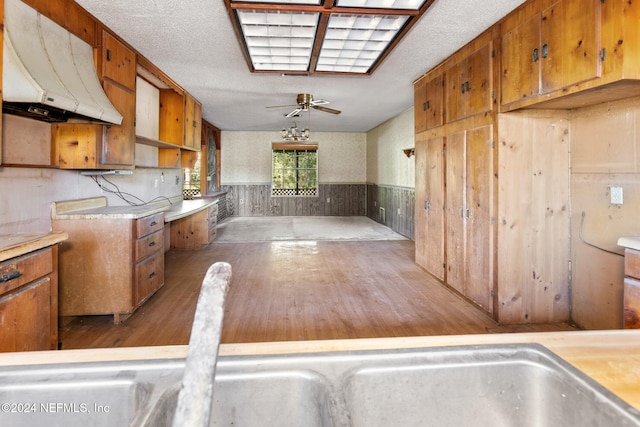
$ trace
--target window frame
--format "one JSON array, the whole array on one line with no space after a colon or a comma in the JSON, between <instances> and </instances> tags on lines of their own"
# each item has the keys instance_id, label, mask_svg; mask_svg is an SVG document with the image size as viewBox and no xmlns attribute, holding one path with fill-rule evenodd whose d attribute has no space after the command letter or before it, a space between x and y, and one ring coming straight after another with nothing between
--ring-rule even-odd
<instances>
[{"instance_id":1,"label":"window frame","mask_svg":"<svg viewBox=\"0 0 640 427\"><path fill-rule=\"evenodd\" d=\"M271 162L272 169L271 178L271 189L270 193L271 197L319 197L319 181L318 177L319 169L318 146L317 144L286 143L277 143L273 142L271 151L272 155ZM274 162L276 152L284 152L287 151L295 151L293 152L303 151L307 152L311 151L315 152L315 179L315 194L299 194L300 189L298 188L299 176L296 172L296 185L295 194L274 194L274 177L276 170ZM296 164L295 171L304 170L313 170L310 168L299 168Z\"/></svg>"}]
</instances>

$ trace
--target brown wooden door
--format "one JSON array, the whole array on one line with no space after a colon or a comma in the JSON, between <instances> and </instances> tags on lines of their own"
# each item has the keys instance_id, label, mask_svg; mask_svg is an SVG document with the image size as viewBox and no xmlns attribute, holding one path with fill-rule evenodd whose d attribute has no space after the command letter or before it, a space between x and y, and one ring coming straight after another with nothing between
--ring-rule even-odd
<instances>
[{"instance_id":1,"label":"brown wooden door","mask_svg":"<svg viewBox=\"0 0 640 427\"><path fill-rule=\"evenodd\" d=\"M541 43L540 24L540 14L536 14L512 30L505 33L502 38L501 55L502 64L501 83L501 103L506 104L537 95L540 91L540 47Z\"/></svg>"},{"instance_id":2,"label":"brown wooden door","mask_svg":"<svg viewBox=\"0 0 640 427\"><path fill-rule=\"evenodd\" d=\"M427 183L427 140L416 135L415 146L415 183L414 187L415 197L414 232L415 246L415 262L424 269L428 269L427 256L429 242L427 238L427 218L428 206Z\"/></svg>"},{"instance_id":3,"label":"brown wooden door","mask_svg":"<svg viewBox=\"0 0 640 427\"><path fill-rule=\"evenodd\" d=\"M596 0L574 1L561 0L542 12L541 25L541 84L542 93L546 93L598 77L601 73L599 54L600 48L599 15L600 1Z\"/></svg>"},{"instance_id":4,"label":"brown wooden door","mask_svg":"<svg viewBox=\"0 0 640 427\"><path fill-rule=\"evenodd\" d=\"M129 90L105 78L103 85L105 92L116 110L123 116L122 125L114 125L106 127L104 138L102 141L100 153L100 164L107 166L133 166L135 153L135 92Z\"/></svg>"},{"instance_id":5,"label":"brown wooden door","mask_svg":"<svg viewBox=\"0 0 640 427\"><path fill-rule=\"evenodd\" d=\"M49 276L37 281L22 287L15 291L7 294L0 298L0 346L0 352L32 351L37 350L51 350L51 306L50 302L52 285Z\"/></svg>"},{"instance_id":6,"label":"brown wooden door","mask_svg":"<svg viewBox=\"0 0 640 427\"><path fill-rule=\"evenodd\" d=\"M102 76L111 80L130 90L135 91L136 73L136 54L106 31L103 31L102 68Z\"/></svg>"},{"instance_id":7,"label":"brown wooden door","mask_svg":"<svg viewBox=\"0 0 640 427\"><path fill-rule=\"evenodd\" d=\"M446 83L445 99L446 106L445 111L447 123L464 118L465 114L464 103L464 83L466 79L464 71L466 67L466 59L457 63L446 71Z\"/></svg>"},{"instance_id":8,"label":"brown wooden door","mask_svg":"<svg viewBox=\"0 0 640 427\"><path fill-rule=\"evenodd\" d=\"M447 136L445 148L446 202L446 282L459 292L464 293L464 261L465 239L464 212L466 195L465 176L466 156L465 143L466 131L461 131Z\"/></svg>"},{"instance_id":9,"label":"brown wooden door","mask_svg":"<svg viewBox=\"0 0 640 427\"><path fill-rule=\"evenodd\" d=\"M426 269L435 276L441 280L445 280L444 251L444 166L443 158L444 142L443 137L428 139L426 150L427 154L426 163L426 183L428 204L426 209L427 213L427 226L426 239L428 243L426 253Z\"/></svg>"},{"instance_id":10,"label":"brown wooden door","mask_svg":"<svg viewBox=\"0 0 640 427\"><path fill-rule=\"evenodd\" d=\"M467 131L466 136L465 199L464 218L465 226L464 295L479 305L489 313L493 311L492 297L493 281L492 268L493 249L493 226L491 222L493 195L494 158L492 146L493 126L488 125Z\"/></svg>"},{"instance_id":11,"label":"brown wooden door","mask_svg":"<svg viewBox=\"0 0 640 427\"><path fill-rule=\"evenodd\" d=\"M426 87L425 109L426 117L426 129L429 129L443 125L444 116L443 112L444 94L444 76L441 74L427 82Z\"/></svg>"},{"instance_id":12,"label":"brown wooden door","mask_svg":"<svg viewBox=\"0 0 640 427\"><path fill-rule=\"evenodd\" d=\"M414 84L414 129L415 133L419 133L427 129L427 95L426 88L427 84L424 78Z\"/></svg>"},{"instance_id":13,"label":"brown wooden door","mask_svg":"<svg viewBox=\"0 0 640 427\"><path fill-rule=\"evenodd\" d=\"M465 105L465 116L468 117L473 115L491 111L493 99L493 74L492 70L493 64L493 43L489 42L470 55L467 60L464 85L466 98Z\"/></svg>"}]
</instances>

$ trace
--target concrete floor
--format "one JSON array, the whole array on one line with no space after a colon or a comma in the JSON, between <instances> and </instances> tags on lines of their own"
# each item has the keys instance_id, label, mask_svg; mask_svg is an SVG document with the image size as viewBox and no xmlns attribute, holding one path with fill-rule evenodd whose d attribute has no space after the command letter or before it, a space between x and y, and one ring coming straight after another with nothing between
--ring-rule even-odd
<instances>
[{"instance_id":1,"label":"concrete floor","mask_svg":"<svg viewBox=\"0 0 640 427\"><path fill-rule=\"evenodd\" d=\"M367 217L355 216L342 217L338 216L284 216L280 217L229 217L217 225L217 231L216 242L250 242L304 240L342 241L347 240L375 241L380 240L408 240L407 238L378 223Z\"/></svg>"}]
</instances>

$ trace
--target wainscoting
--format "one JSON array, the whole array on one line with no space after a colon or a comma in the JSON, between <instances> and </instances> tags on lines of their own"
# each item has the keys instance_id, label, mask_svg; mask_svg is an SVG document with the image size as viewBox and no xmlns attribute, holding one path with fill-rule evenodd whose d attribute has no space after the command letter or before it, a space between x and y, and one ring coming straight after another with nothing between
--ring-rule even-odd
<instances>
[{"instance_id":1,"label":"wainscoting","mask_svg":"<svg viewBox=\"0 0 640 427\"><path fill-rule=\"evenodd\" d=\"M271 197L270 184L258 185L223 185L221 189L227 195L224 200L225 216L360 216L366 216L390 228L394 231L410 239L414 239L414 188L383 186L372 184L320 184L318 197Z\"/></svg>"},{"instance_id":2,"label":"wainscoting","mask_svg":"<svg viewBox=\"0 0 640 427\"><path fill-rule=\"evenodd\" d=\"M319 196L301 197L272 197L270 184L263 185L223 185L222 190L226 192L227 208L228 216L366 216L366 184L319 184Z\"/></svg>"},{"instance_id":3,"label":"wainscoting","mask_svg":"<svg viewBox=\"0 0 640 427\"><path fill-rule=\"evenodd\" d=\"M371 184L367 184L367 216L372 219L390 228L394 231L413 240L414 238L414 218L415 192L413 188L385 186Z\"/></svg>"}]
</instances>

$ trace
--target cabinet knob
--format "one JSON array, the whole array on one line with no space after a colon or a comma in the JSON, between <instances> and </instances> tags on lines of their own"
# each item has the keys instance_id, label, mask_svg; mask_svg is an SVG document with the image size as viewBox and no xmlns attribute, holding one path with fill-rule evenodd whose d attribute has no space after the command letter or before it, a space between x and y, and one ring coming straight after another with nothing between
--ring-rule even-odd
<instances>
[{"instance_id":1,"label":"cabinet knob","mask_svg":"<svg viewBox=\"0 0 640 427\"><path fill-rule=\"evenodd\" d=\"M538 48L534 48L532 52L532 58L533 62L537 62L539 58L539 52Z\"/></svg>"},{"instance_id":2,"label":"cabinet knob","mask_svg":"<svg viewBox=\"0 0 640 427\"><path fill-rule=\"evenodd\" d=\"M549 53L549 47L547 43L546 43L542 45L542 56L543 58L547 58Z\"/></svg>"}]
</instances>

